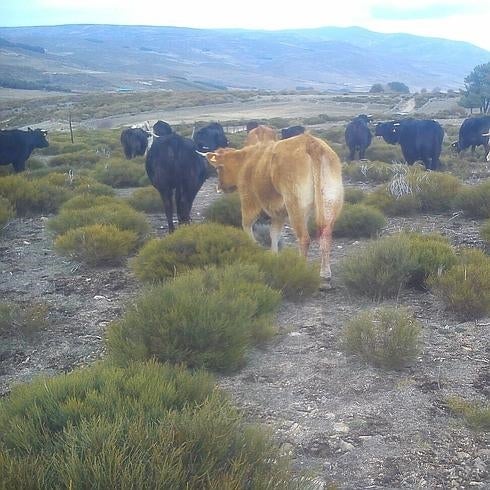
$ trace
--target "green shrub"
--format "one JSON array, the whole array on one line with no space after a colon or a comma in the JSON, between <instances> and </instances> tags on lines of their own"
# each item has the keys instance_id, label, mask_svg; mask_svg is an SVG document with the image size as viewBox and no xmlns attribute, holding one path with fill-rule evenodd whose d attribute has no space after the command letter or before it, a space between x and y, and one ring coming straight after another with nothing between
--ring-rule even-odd
<instances>
[{"instance_id":1,"label":"green shrub","mask_svg":"<svg viewBox=\"0 0 490 490\"><path fill-rule=\"evenodd\" d=\"M386 220L381 212L373 207L362 204L345 204L339 217L335 223L333 232L335 236L339 236L356 238L361 237L372 237L378 234L386 224Z\"/></svg>"},{"instance_id":2,"label":"green shrub","mask_svg":"<svg viewBox=\"0 0 490 490\"><path fill-rule=\"evenodd\" d=\"M253 242L245 232L235 228L214 223L207 223L203 224L193 224L178 228L175 232L160 239L155 239L148 241L131 261L132 268L138 278L145 282L151 282L160 281L195 268L200 268L210 265L223 265L232 263L238 260L247 261L261 250L259 246Z\"/></svg>"},{"instance_id":3,"label":"green shrub","mask_svg":"<svg viewBox=\"0 0 490 490\"><path fill-rule=\"evenodd\" d=\"M75 175L71 183L71 184L75 193L82 193L95 195L100 196L104 195L107 196L114 196L114 192L113 188L107 185L100 183L93 179L93 178L81 175Z\"/></svg>"},{"instance_id":4,"label":"green shrub","mask_svg":"<svg viewBox=\"0 0 490 490\"><path fill-rule=\"evenodd\" d=\"M396 296L402 288L409 281L411 272L416 268L416 264L410 252L410 245L408 241L399 236L393 236L371 242L364 250L356 250L347 256L340 265L340 276L348 289L358 294L367 296L374 300L379 300Z\"/></svg>"},{"instance_id":5,"label":"green shrub","mask_svg":"<svg viewBox=\"0 0 490 490\"><path fill-rule=\"evenodd\" d=\"M482 237L486 242L489 246L490 244L490 220L486 220L482 226L480 230L480 233ZM1 223L1 219L0 221Z\"/></svg>"},{"instance_id":6,"label":"green shrub","mask_svg":"<svg viewBox=\"0 0 490 490\"><path fill-rule=\"evenodd\" d=\"M344 175L354 181L379 183L386 182L391 179L395 171L396 166L386 163L378 161L373 161L371 162L355 162L344 165L343 170Z\"/></svg>"},{"instance_id":7,"label":"green shrub","mask_svg":"<svg viewBox=\"0 0 490 490\"><path fill-rule=\"evenodd\" d=\"M47 304L40 302L33 302L21 304L17 304L9 302L0 302L0 334L11 336L16 333L19 332L25 335L31 335L47 327L49 311Z\"/></svg>"},{"instance_id":8,"label":"green shrub","mask_svg":"<svg viewBox=\"0 0 490 490\"><path fill-rule=\"evenodd\" d=\"M191 373L181 368L148 363L131 365L124 369L100 364L64 375L43 379L14 387L10 396L0 402L0 487L8 489L86 488L111 489L184 489L267 488L286 489L299 488L289 469L288 462L281 458L269 435L257 427L247 425L222 392L215 387L214 381L208 374L201 372Z\"/></svg>"},{"instance_id":9,"label":"green shrub","mask_svg":"<svg viewBox=\"0 0 490 490\"><path fill-rule=\"evenodd\" d=\"M463 210L467 216L475 218L490 218L490 179L480 184L472 186L466 186L461 189L456 196L454 202L455 207Z\"/></svg>"},{"instance_id":10,"label":"green shrub","mask_svg":"<svg viewBox=\"0 0 490 490\"><path fill-rule=\"evenodd\" d=\"M39 197L39 206L38 211L46 213L53 213L57 211L62 204L64 202L72 195L72 191L65 185L59 185L55 183L51 183L49 178L47 176L40 179L32 181L36 189Z\"/></svg>"},{"instance_id":11,"label":"green shrub","mask_svg":"<svg viewBox=\"0 0 490 490\"><path fill-rule=\"evenodd\" d=\"M396 196L392 194L387 186L380 187L368 195L364 204L373 206L379 209L388 216L409 216L421 212L422 205L420 197L412 193Z\"/></svg>"},{"instance_id":12,"label":"green shrub","mask_svg":"<svg viewBox=\"0 0 490 490\"><path fill-rule=\"evenodd\" d=\"M14 208L16 213L21 216L28 214L37 208L40 200L39 191L35 187L33 183L26 179L24 175L11 174L0 178L0 196L8 200Z\"/></svg>"},{"instance_id":13,"label":"green shrub","mask_svg":"<svg viewBox=\"0 0 490 490\"><path fill-rule=\"evenodd\" d=\"M399 145L390 145L383 141L376 138L373 138L371 145L367 148L366 153L366 158L372 161L376 161L383 162L391 164L397 162L403 162L403 156Z\"/></svg>"},{"instance_id":14,"label":"green shrub","mask_svg":"<svg viewBox=\"0 0 490 490\"><path fill-rule=\"evenodd\" d=\"M422 211L427 212L437 212L446 211L452 208L453 204L454 198L458 193L461 187L461 183L459 179L452 175L439 172L427 172L423 170L417 170L414 166L414 171L411 178L413 187L420 198L422 205Z\"/></svg>"},{"instance_id":15,"label":"green shrub","mask_svg":"<svg viewBox=\"0 0 490 490\"><path fill-rule=\"evenodd\" d=\"M410 274L409 285L416 287L424 287L427 279L431 275L440 275L456 264L457 260L455 252L453 248L449 243L447 239L440 235L434 234L407 233L402 235L406 237L410 246L410 252L414 261L415 265Z\"/></svg>"},{"instance_id":16,"label":"green shrub","mask_svg":"<svg viewBox=\"0 0 490 490\"><path fill-rule=\"evenodd\" d=\"M319 264L315 262L308 262L305 258L300 255L296 249L290 247L282 250L278 253L273 253L267 250L262 250L253 257L252 263L257 264L264 277L266 284L275 289L280 290L284 298L294 301L300 300L310 296L317 291L320 286Z\"/></svg>"},{"instance_id":17,"label":"green shrub","mask_svg":"<svg viewBox=\"0 0 490 490\"><path fill-rule=\"evenodd\" d=\"M360 203L366 198L366 194L363 190L350 187L344 189L344 201L352 204L356 204Z\"/></svg>"},{"instance_id":18,"label":"green shrub","mask_svg":"<svg viewBox=\"0 0 490 490\"><path fill-rule=\"evenodd\" d=\"M145 282L158 282L196 268L202 268L212 265L220 266L238 262L258 265L268 285L281 291L285 298L292 300L301 299L317 290L319 286L319 274L318 263L309 263L294 250L285 250L278 254L274 254L254 243L244 231L236 228L215 223L205 223L181 227L172 234L160 239L154 239L147 242L130 262L136 277Z\"/></svg>"},{"instance_id":19,"label":"green shrub","mask_svg":"<svg viewBox=\"0 0 490 490\"><path fill-rule=\"evenodd\" d=\"M54 243L56 249L63 254L92 266L120 264L136 247L137 243L137 235L133 231L125 230L120 230L117 226L102 224L94 224L86 226L72 229L65 233L57 237Z\"/></svg>"},{"instance_id":20,"label":"green shrub","mask_svg":"<svg viewBox=\"0 0 490 490\"><path fill-rule=\"evenodd\" d=\"M113 225L120 229L135 232L138 238L139 242L144 242L150 231L150 226L146 216L136 211L127 204L119 202L97 205L88 208L74 209L69 208L60 210L59 214L48 221L47 227L57 235L65 233L72 229L96 224Z\"/></svg>"},{"instance_id":21,"label":"green shrub","mask_svg":"<svg viewBox=\"0 0 490 490\"><path fill-rule=\"evenodd\" d=\"M241 207L239 195L236 191L235 193L224 194L214 201L204 210L203 214L206 220L224 225L234 226L241 229L242 225Z\"/></svg>"},{"instance_id":22,"label":"green shrub","mask_svg":"<svg viewBox=\"0 0 490 490\"><path fill-rule=\"evenodd\" d=\"M446 154L441 156L441 168L445 171L449 172L454 175L461 179L465 180L475 176L475 165L469 161L462 155L458 155L452 154L451 149L447 148ZM458 136L456 135L455 139L457 140ZM443 149L444 154L445 149Z\"/></svg>"},{"instance_id":23,"label":"green shrub","mask_svg":"<svg viewBox=\"0 0 490 490\"><path fill-rule=\"evenodd\" d=\"M460 258L460 264L456 265L440 276L433 276L429 277L428 282L433 291L442 301L448 310L453 312L462 319L475 319L480 318L490 313L490 257L481 252L467 253Z\"/></svg>"},{"instance_id":24,"label":"green shrub","mask_svg":"<svg viewBox=\"0 0 490 490\"><path fill-rule=\"evenodd\" d=\"M32 157L31 159L30 157L26 163L29 170L32 171L46 168L46 165L44 161L38 158Z\"/></svg>"},{"instance_id":25,"label":"green shrub","mask_svg":"<svg viewBox=\"0 0 490 490\"><path fill-rule=\"evenodd\" d=\"M68 200L64 202L59 211L75 210L86 209L97 206L110 205L125 205L124 200L116 198L112 196L92 194L86 193L82 193L76 195Z\"/></svg>"},{"instance_id":26,"label":"green shrub","mask_svg":"<svg viewBox=\"0 0 490 490\"><path fill-rule=\"evenodd\" d=\"M0 197L0 229L3 228L6 223L15 216L15 213L13 207L8 199L4 197Z\"/></svg>"},{"instance_id":27,"label":"green shrub","mask_svg":"<svg viewBox=\"0 0 490 490\"><path fill-rule=\"evenodd\" d=\"M415 359L419 351L418 345L421 328L418 322L405 310L391 307L386 307L363 312L349 321L343 332L343 342L347 351L359 355L367 361L377 366L396 369L401 368Z\"/></svg>"},{"instance_id":28,"label":"green shrub","mask_svg":"<svg viewBox=\"0 0 490 490\"><path fill-rule=\"evenodd\" d=\"M465 421L473 430L489 432L490 430L490 404L464 400L462 397L450 397L446 402L449 409L454 413L463 417Z\"/></svg>"},{"instance_id":29,"label":"green shrub","mask_svg":"<svg viewBox=\"0 0 490 490\"><path fill-rule=\"evenodd\" d=\"M53 184L46 178L30 181L25 174L23 175L11 175L0 178L0 196L8 199L15 209L16 213L21 216L53 212L57 210L63 201L67 199L70 195L70 191L62 186Z\"/></svg>"},{"instance_id":30,"label":"green shrub","mask_svg":"<svg viewBox=\"0 0 490 490\"><path fill-rule=\"evenodd\" d=\"M119 187L136 187L141 185L141 179L145 177L146 174L145 167L135 162L119 159L110 158L112 159L106 159L97 163L93 171L93 175L96 180L107 185L118 188Z\"/></svg>"},{"instance_id":31,"label":"green shrub","mask_svg":"<svg viewBox=\"0 0 490 490\"><path fill-rule=\"evenodd\" d=\"M108 333L108 348L111 358L122 364L132 360L143 360L153 358L163 362L182 363L191 368L201 367L221 371L234 370L243 365L246 352L251 343L270 338L273 334L272 316L280 301L280 293L265 285L257 267L236 264L220 268L191 271L145 292L126 312L122 319L112 323Z\"/></svg>"},{"instance_id":32,"label":"green shrub","mask_svg":"<svg viewBox=\"0 0 490 490\"><path fill-rule=\"evenodd\" d=\"M90 168L92 167L103 158L103 155L97 154L93 150L89 151L83 151L64 154L58 155L49 159L49 166L51 167L68 166L75 169L84 168Z\"/></svg>"},{"instance_id":33,"label":"green shrub","mask_svg":"<svg viewBox=\"0 0 490 490\"><path fill-rule=\"evenodd\" d=\"M161 213L163 209L163 204L162 199L160 195L156 189L152 186L147 186L135 190L129 198L128 203L135 209L142 212L151 213Z\"/></svg>"},{"instance_id":34,"label":"green shrub","mask_svg":"<svg viewBox=\"0 0 490 490\"><path fill-rule=\"evenodd\" d=\"M394 166L395 173L388 184L370 194L366 200L366 204L374 205L387 214L393 216L397 215L404 216L414 214L421 211L428 212L437 212L449 210L452 206L452 202L460 187L461 183L456 177L438 172L428 172L417 166Z\"/></svg>"}]
</instances>

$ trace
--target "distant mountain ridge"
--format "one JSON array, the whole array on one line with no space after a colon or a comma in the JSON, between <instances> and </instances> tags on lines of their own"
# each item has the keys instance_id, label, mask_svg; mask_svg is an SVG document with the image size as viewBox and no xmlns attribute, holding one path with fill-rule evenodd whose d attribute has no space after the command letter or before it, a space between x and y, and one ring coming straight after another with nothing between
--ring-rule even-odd
<instances>
[{"instance_id":1,"label":"distant mountain ridge","mask_svg":"<svg viewBox=\"0 0 490 490\"><path fill-rule=\"evenodd\" d=\"M66 90L87 91L97 90L182 89L218 90L227 88L268 89L367 90L374 83L403 82L413 90L424 88L456 89L462 87L464 79L476 65L490 61L490 52L468 43L403 34L383 34L356 27L343 28L331 27L312 29L265 31L234 29L198 29L170 27L97 25L61 25L63 26L0 28L0 85L24 83L28 89L37 84L47 89L54 87Z\"/></svg>"}]
</instances>

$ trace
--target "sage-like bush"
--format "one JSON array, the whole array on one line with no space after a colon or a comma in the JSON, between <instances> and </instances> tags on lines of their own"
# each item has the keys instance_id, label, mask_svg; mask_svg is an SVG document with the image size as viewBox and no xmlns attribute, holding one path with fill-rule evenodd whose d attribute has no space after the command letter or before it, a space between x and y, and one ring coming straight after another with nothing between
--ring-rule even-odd
<instances>
[{"instance_id":1,"label":"sage-like bush","mask_svg":"<svg viewBox=\"0 0 490 490\"><path fill-rule=\"evenodd\" d=\"M345 327L343 335L343 342L347 351L359 355L368 362L381 367L398 369L413 361L419 352L419 337L421 330L420 324L404 309L389 307L385 307L363 312L349 321Z\"/></svg>"},{"instance_id":2,"label":"sage-like bush","mask_svg":"<svg viewBox=\"0 0 490 490\"><path fill-rule=\"evenodd\" d=\"M354 293L367 296L376 301L386 298L395 297L408 282L412 271L416 268L417 264L411 253L410 243L400 236L393 236L371 242L362 250L356 250L349 254L340 264L340 276L346 286Z\"/></svg>"},{"instance_id":3,"label":"sage-like bush","mask_svg":"<svg viewBox=\"0 0 490 490\"><path fill-rule=\"evenodd\" d=\"M152 186L148 186L136 189L131 196L127 200L130 205L136 210L148 213L162 213L164 208L161 196L156 189Z\"/></svg>"},{"instance_id":4,"label":"sage-like bush","mask_svg":"<svg viewBox=\"0 0 490 490\"><path fill-rule=\"evenodd\" d=\"M480 318L490 313L490 257L480 251L474 251L463 253L459 260L459 264L455 265L442 275L429 276L428 283L435 295L439 297L449 311L453 312L463 320Z\"/></svg>"},{"instance_id":5,"label":"sage-like bush","mask_svg":"<svg viewBox=\"0 0 490 490\"><path fill-rule=\"evenodd\" d=\"M280 293L265 285L257 266L235 264L225 267L191 271L145 291L126 312L123 317L112 324L108 332L108 351L112 359L123 365L132 360L156 359L162 362L182 363L191 368L202 367L218 371L231 371L243 366L247 349L254 343L270 338L275 332L272 316L280 303Z\"/></svg>"},{"instance_id":6,"label":"sage-like bush","mask_svg":"<svg viewBox=\"0 0 490 490\"><path fill-rule=\"evenodd\" d=\"M187 489L264 488L287 489L300 488L291 473L288 462L280 456L269 435L262 429L247 424L209 374L199 371L192 373L182 368L149 362L131 364L124 369L104 364L100 364L49 378L43 378L14 387L9 397L0 401L0 487L7 489L59 489L63 488L118 489Z\"/></svg>"},{"instance_id":7,"label":"sage-like bush","mask_svg":"<svg viewBox=\"0 0 490 490\"><path fill-rule=\"evenodd\" d=\"M454 207L463 210L467 216L475 218L490 218L490 179L480 184L471 186L465 186L459 191L454 200Z\"/></svg>"},{"instance_id":8,"label":"sage-like bush","mask_svg":"<svg viewBox=\"0 0 490 490\"><path fill-rule=\"evenodd\" d=\"M363 237L373 237L377 235L386 224L385 216L376 208L362 204L345 204L340 215L335 223L333 232L335 236L356 238Z\"/></svg>"},{"instance_id":9,"label":"sage-like bush","mask_svg":"<svg viewBox=\"0 0 490 490\"><path fill-rule=\"evenodd\" d=\"M54 244L55 248L61 253L92 266L109 265L117 265L122 263L125 258L136 248L138 242L138 238L135 232L127 230L122 230L113 225L99 224L95 224L71 229L56 238Z\"/></svg>"}]
</instances>

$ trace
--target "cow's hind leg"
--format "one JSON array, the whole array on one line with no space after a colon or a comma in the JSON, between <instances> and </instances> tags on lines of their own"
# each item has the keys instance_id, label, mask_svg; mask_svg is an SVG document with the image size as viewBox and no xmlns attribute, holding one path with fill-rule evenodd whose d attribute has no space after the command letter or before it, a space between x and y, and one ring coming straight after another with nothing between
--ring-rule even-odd
<instances>
[{"instance_id":1,"label":"cow's hind leg","mask_svg":"<svg viewBox=\"0 0 490 490\"><path fill-rule=\"evenodd\" d=\"M296 235L301 255L303 255L306 259L308 252L311 239L307 228L308 215L307 211L304 209L296 202L292 202L286 203L286 206L288 213L290 223Z\"/></svg>"},{"instance_id":2,"label":"cow's hind leg","mask_svg":"<svg viewBox=\"0 0 490 490\"><path fill-rule=\"evenodd\" d=\"M190 221L190 210L191 206L185 192L178 188L175 193L175 198L177 211L177 215L179 224L188 224Z\"/></svg>"},{"instance_id":3,"label":"cow's hind leg","mask_svg":"<svg viewBox=\"0 0 490 490\"><path fill-rule=\"evenodd\" d=\"M175 229L173 221L173 194L172 190L162 190L164 191L159 191L163 202L166 216L167 220L169 233L172 233Z\"/></svg>"},{"instance_id":4,"label":"cow's hind leg","mask_svg":"<svg viewBox=\"0 0 490 490\"><path fill-rule=\"evenodd\" d=\"M320 278L321 276L321 289L331 289L331 278L330 257L332 242L333 219L332 220L319 231L319 243L321 259Z\"/></svg>"},{"instance_id":5,"label":"cow's hind leg","mask_svg":"<svg viewBox=\"0 0 490 490\"><path fill-rule=\"evenodd\" d=\"M286 219L286 215L281 214L271 216L270 236L271 242L271 250L276 253L278 252L278 245L280 236Z\"/></svg>"},{"instance_id":6,"label":"cow's hind leg","mask_svg":"<svg viewBox=\"0 0 490 490\"><path fill-rule=\"evenodd\" d=\"M241 203L242 225L244 231L251 237L253 241L256 241L253 231L253 225L257 219L261 209L252 203L242 200Z\"/></svg>"}]
</instances>

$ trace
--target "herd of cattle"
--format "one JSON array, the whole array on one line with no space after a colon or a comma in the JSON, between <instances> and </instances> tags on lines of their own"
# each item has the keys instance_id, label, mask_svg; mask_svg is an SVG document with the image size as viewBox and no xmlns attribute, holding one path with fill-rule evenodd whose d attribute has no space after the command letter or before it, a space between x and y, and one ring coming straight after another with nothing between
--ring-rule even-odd
<instances>
[{"instance_id":1,"label":"herd of cattle","mask_svg":"<svg viewBox=\"0 0 490 490\"><path fill-rule=\"evenodd\" d=\"M165 121L158 121L152 126L127 128L121 132L121 143L127 160L146 153L146 171L151 182L161 195L170 233L174 231L173 208L175 201L178 224L188 223L194 199L207 177L209 164L216 168L220 187L225 191L237 189L240 195L243 228L253 237L252 225L263 210L271 219L271 248L276 251L280 234L287 217L297 237L301 253L306 256L310 241L307 221L310 214L316 218L321 256L321 277L327 287L330 279L330 253L333 225L342 208L343 194L340 159L327 143L305 132L305 127L298 126L282 129L279 136L274 129L254 122L247 123L247 138L242 149L231 149L222 126L218 123L212 123L194 132L191 139L177 134ZM376 124L374 133L390 144L399 144L406 162L410 165L422 160L427 170L438 170L444 132L438 121L407 118L399 121L380 122ZM26 130L0 130L0 164L12 164L16 173L25 170L25 163L34 148L48 147L47 131L30 129ZM458 153L469 147L484 146L486 159L489 157L490 116L467 118L460 127L458 141L451 145ZM371 116L362 114L354 118L346 127L345 140L349 150L349 160L355 159L356 151L362 160L373 138L370 128Z\"/></svg>"}]
</instances>

